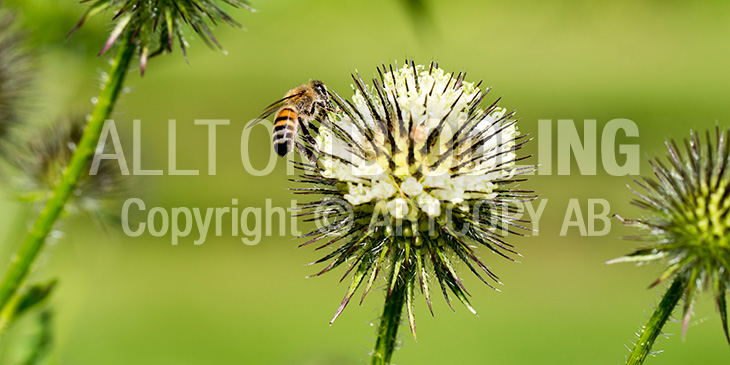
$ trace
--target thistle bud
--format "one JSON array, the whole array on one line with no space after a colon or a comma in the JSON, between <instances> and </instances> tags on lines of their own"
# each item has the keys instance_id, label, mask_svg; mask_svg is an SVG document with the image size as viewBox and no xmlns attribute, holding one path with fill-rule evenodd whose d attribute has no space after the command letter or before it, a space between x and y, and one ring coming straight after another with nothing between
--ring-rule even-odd
<instances>
[{"instance_id":1,"label":"thistle bud","mask_svg":"<svg viewBox=\"0 0 730 365\"><path fill-rule=\"evenodd\" d=\"M105 10L113 12L116 24L99 54L104 54L119 39L122 34L127 33L132 36L122 40L136 42L140 59L140 70L143 75L149 58L167 52L172 52L176 40L184 56L188 45L186 40L185 29L187 24L208 46L221 48L211 30L220 20L234 27L242 27L226 11L222 5L254 11L245 1L235 0L94 0L72 31L79 28L91 17Z\"/></svg>"},{"instance_id":2,"label":"thistle bud","mask_svg":"<svg viewBox=\"0 0 730 365\"><path fill-rule=\"evenodd\" d=\"M53 190L58 183L75 150L81 138L85 124L85 119L81 116L72 118L62 118L28 136L24 144L14 147L13 152L7 158L6 178L10 180L12 185L23 200L44 202L51 195ZM93 175L88 173L79 180L71 202L66 206L66 210L98 213L109 202L118 197L124 186L124 180L120 173L119 165L111 160L101 159L98 168Z\"/></svg>"},{"instance_id":3,"label":"thistle bud","mask_svg":"<svg viewBox=\"0 0 730 365\"><path fill-rule=\"evenodd\" d=\"M20 123L20 113L22 100L30 78L28 66L27 53L22 46L22 33L14 26L14 16L0 8L0 139L4 138L12 128ZM0 146L0 152L5 149Z\"/></svg>"},{"instance_id":4,"label":"thistle bud","mask_svg":"<svg viewBox=\"0 0 730 365\"><path fill-rule=\"evenodd\" d=\"M714 136L707 132L703 143L698 133L694 132L680 145L672 140L666 142L668 153L665 159L650 161L654 174L654 178L644 178L642 182L636 182L642 190L633 192L639 197L632 203L645 211L644 218L632 220L621 219L627 225L641 229L643 234L632 238L649 243L646 247L637 250L629 255L612 260L607 263L628 262L640 263L657 262L665 266L663 273L650 285L654 286L671 278L682 288L685 305L683 311L684 319L683 334L687 328L695 300L701 291L713 291L722 319L722 324L729 343L726 302L727 292L730 287L730 194L730 147L727 129L721 131L718 127Z\"/></svg>"}]
</instances>

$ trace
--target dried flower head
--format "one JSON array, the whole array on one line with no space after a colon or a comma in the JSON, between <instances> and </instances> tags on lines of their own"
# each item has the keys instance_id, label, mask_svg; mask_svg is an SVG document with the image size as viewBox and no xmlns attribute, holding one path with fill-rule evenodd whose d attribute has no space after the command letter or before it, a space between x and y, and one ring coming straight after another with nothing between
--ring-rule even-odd
<instances>
[{"instance_id":1,"label":"dried flower head","mask_svg":"<svg viewBox=\"0 0 730 365\"><path fill-rule=\"evenodd\" d=\"M72 32L79 28L91 17L105 10L113 11L116 24L100 53L105 53L117 40L125 32L132 34L132 40L138 45L141 72L144 74L148 58L167 52L172 52L175 39L177 39L182 52L185 56L187 44L185 37L185 24L189 25L207 45L220 47L211 30L211 26L216 26L218 21L222 21L234 27L242 26L229 16L221 5L225 4L235 8L242 8L252 11L247 2L239 0L86 0L93 3L82 17Z\"/></svg>"},{"instance_id":2,"label":"dried flower head","mask_svg":"<svg viewBox=\"0 0 730 365\"><path fill-rule=\"evenodd\" d=\"M19 124L19 110L24 91L27 87L29 80L29 73L26 52L21 49L22 35L14 26L14 16L0 9L0 138L5 137L10 129L15 125Z\"/></svg>"},{"instance_id":3,"label":"dried flower head","mask_svg":"<svg viewBox=\"0 0 730 365\"><path fill-rule=\"evenodd\" d=\"M726 297L730 282L730 179L730 145L727 140L729 131L717 128L714 138L707 131L704 146L697 132L691 132L689 139L685 139L681 149L674 140L665 142L669 153L665 163L661 160L650 161L654 171L654 178L644 178L642 182L637 182L644 192L634 192L639 198L632 203L646 211L644 218L633 220L622 220L625 224L642 229L646 234L632 238L651 243L648 247L640 249L626 256L612 260L607 263L626 262L643 263L657 261L668 265L652 286L671 278L682 281L685 301L683 334L687 327L697 293L706 290L714 291L716 302L720 311L726 336L728 336Z\"/></svg>"},{"instance_id":4,"label":"dried flower head","mask_svg":"<svg viewBox=\"0 0 730 365\"><path fill-rule=\"evenodd\" d=\"M484 109L480 105L489 90L482 91L477 84L465 81L465 73L447 73L436 65L422 66L409 61L401 69L382 66L372 86L366 85L359 76L353 75L355 93L351 102L332 92L333 100L340 110L321 119L317 130L304 129L300 143L310 156L311 164L301 164L300 168L305 171L298 181L311 186L294 189L297 193L321 195L320 200L302 205L303 215L317 215L323 218L319 228L303 236L312 238L303 245L326 240L319 248L334 247L333 251L314 263L330 262L318 275L347 263L348 269L343 278L353 271L351 284L333 320L340 314L358 288L364 284L363 299L382 270L387 272L388 296L395 290L403 290L411 328L415 337L413 306L415 291L420 287L431 309L431 280L437 282L448 303L450 292L474 313L457 270L457 261L462 262L487 285L492 286L482 275L499 284L498 278L477 256L474 245L480 245L510 260L518 253L503 239L507 232L519 234L526 222L518 217L522 203L536 198L532 192L516 189L517 175L533 170L532 166L519 167L516 152L528 139L519 134L514 120L509 119L514 113L497 106L498 100Z\"/></svg>"},{"instance_id":5,"label":"dried flower head","mask_svg":"<svg viewBox=\"0 0 730 365\"><path fill-rule=\"evenodd\" d=\"M32 134L24 145L18 146L7 158L6 178L8 178L24 200L44 202L51 194L61 177L82 136L86 120L81 116L72 118L62 118ZM123 178L120 174L119 165L110 160L102 159L99 164L98 169L94 175L87 173L79 182L72 201L66 206L66 210L98 213L104 207L104 203L118 196L121 190Z\"/></svg>"}]
</instances>

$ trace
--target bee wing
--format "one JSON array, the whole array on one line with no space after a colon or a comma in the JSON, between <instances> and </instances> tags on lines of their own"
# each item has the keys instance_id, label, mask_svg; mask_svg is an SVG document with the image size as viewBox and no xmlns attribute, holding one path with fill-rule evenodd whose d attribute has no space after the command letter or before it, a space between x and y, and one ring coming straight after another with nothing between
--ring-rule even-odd
<instances>
[{"instance_id":1,"label":"bee wing","mask_svg":"<svg viewBox=\"0 0 730 365\"><path fill-rule=\"evenodd\" d=\"M272 103L265 108L260 116L255 120L246 127L251 128L278 110L281 106L285 104L286 101L292 98L299 97L307 91L302 91L302 92L295 94L287 96Z\"/></svg>"}]
</instances>

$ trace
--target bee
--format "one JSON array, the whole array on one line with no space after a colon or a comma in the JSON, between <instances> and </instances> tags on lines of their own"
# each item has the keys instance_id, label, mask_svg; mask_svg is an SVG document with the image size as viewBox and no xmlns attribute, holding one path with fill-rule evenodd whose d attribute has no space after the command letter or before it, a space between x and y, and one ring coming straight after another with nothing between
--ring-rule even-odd
<instances>
[{"instance_id":1,"label":"bee","mask_svg":"<svg viewBox=\"0 0 730 365\"><path fill-rule=\"evenodd\" d=\"M325 84L317 80L313 80L306 84L300 85L288 91L284 97L266 107L258 120L249 126L251 127L272 114L276 113L273 131L273 146L276 153L282 157L289 153L296 145L308 158L310 154L296 141L300 129L302 130L306 138L311 138L307 126L310 122L318 117L323 111L339 112L332 108L328 92Z\"/></svg>"}]
</instances>

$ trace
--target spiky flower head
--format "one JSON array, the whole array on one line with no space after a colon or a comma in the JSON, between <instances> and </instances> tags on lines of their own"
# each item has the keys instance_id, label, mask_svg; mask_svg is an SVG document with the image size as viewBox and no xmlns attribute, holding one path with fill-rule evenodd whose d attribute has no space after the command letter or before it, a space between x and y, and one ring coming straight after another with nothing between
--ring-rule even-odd
<instances>
[{"instance_id":1,"label":"spiky flower head","mask_svg":"<svg viewBox=\"0 0 730 365\"><path fill-rule=\"evenodd\" d=\"M49 198L67 166L81 138L86 122L84 117L77 116L68 118L61 118L33 133L30 133L23 144L11 146L13 152L7 155L3 176L17 192L22 200L43 203ZM114 199L123 191L124 181L117 163L111 160L101 159L97 169L81 178L74 193L74 197L66 207L66 210L72 212L101 213L106 204Z\"/></svg>"},{"instance_id":2,"label":"spiky flower head","mask_svg":"<svg viewBox=\"0 0 730 365\"><path fill-rule=\"evenodd\" d=\"M113 11L116 24L100 53L105 53L120 37L125 32L130 34L138 49L140 60L140 68L143 75L149 57L172 51L176 39L182 52L185 56L187 44L185 36L186 25L190 26L208 46L221 48L210 28L221 21L235 27L242 27L225 10L223 4L236 8L243 8L253 12L246 1L238 0L86 0L92 3L72 32L79 28L91 17L103 11L108 10Z\"/></svg>"},{"instance_id":3,"label":"spiky flower head","mask_svg":"<svg viewBox=\"0 0 730 365\"><path fill-rule=\"evenodd\" d=\"M325 217L319 228L303 236L312 238L303 245L319 241L325 242L318 248L331 247L335 249L315 263L330 262L318 275L347 263L347 274L353 273L350 286L333 320L340 314L358 288L364 286L363 299L382 271L387 282L389 296L395 290L403 290L411 328L415 336L413 305L415 291L420 288L431 310L431 285L437 282L448 303L450 292L474 313L457 270L460 261L489 286L489 280L499 283L497 276L478 257L474 247L480 245L509 260L518 253L504 239L505 234L527 229L518 217L523 202L534 199L532 192L517 189L518 175L533 170L532 166L518 167L516 151L529 139L519 134L511 113L498 106L496 101L484 109L480 104L488 93L473 83L465 81L465 73L448 73L436 65L422 66L411 61L400 67L380 67L371 86L364 83L359 75L353 75L354 96L350 102L331 92L338 111L321 118L318 130L304 129L300 142L311 162L300 166L305 172L299 181L311 186L294 189L301 194L318 194L322 199L302 206L303 214Z\"/></svg>"},{"instance_id":4,"label":"spiky flower head","mask_svg":"<svg viewBox=\"0 0 730 365\"><path fill-rule=\"evenodd\" d=\"M609 263L624 262L661 262L667 266L652 286L671 278L678 280L683 284L685 304L683 334L686 330L697 293L706 290L714 291L716 302L720 311L726 336L728 336L726 301L727 290L730 286L730 160L730 147L727 129L721 131L718 127L714 136L708 131L703 142L697 132L691 132L689 139L684 139L682 147L672 140L665 142L668 152L666 160L649 160L655 176L636 183L643 189L634 193L639 197L632 203L645 211L644 217L636 220L626 220L619 217L625 224L642 229L646 234L631 238L651 243L648 247L642 248L626 256L609 261Z\"/></svg>"},{"instance_id":5,"label":"spiky flower head","mask_svg":"<svg viewBox=\"0 0 730 365\"><path fill-rule=\"evenodd\" d=\"M3 5L0 0L0 138L5 137L10 129L19 123L19 115L24 91L27 87L30 78L28 65L27 54L22 48L22 33L15 26L13 14L2 9ZM0 150L4 149L0 145Z\"/></svg>"}]
</instances>

